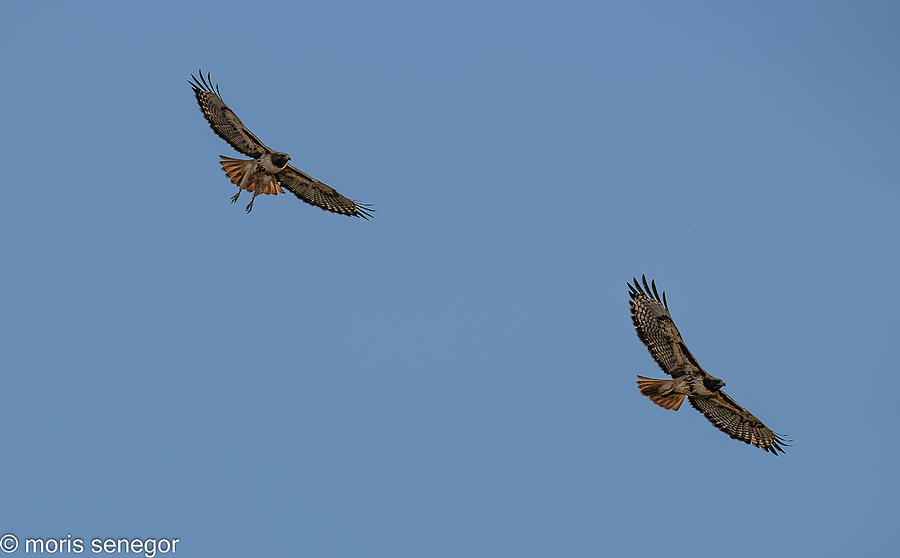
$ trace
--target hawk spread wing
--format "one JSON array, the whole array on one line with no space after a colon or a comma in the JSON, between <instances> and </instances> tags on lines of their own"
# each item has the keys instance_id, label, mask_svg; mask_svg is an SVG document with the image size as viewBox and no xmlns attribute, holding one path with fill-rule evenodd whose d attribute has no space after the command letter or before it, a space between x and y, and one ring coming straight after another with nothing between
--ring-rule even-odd
<instances>
[{"instance_id":1,"label":"hawk spread wing","mask_svg":"<svg viewBox=\"0 0 900 558\"><path fill-rule=\"evenodd\" d=\"M190 84L204 117L214 132L240 153L256 159L258 171L252 166L244 167L240 164L251 162L223 157L223 166L233 182L241 188L253 191L255 196L259 194L277 194L279 190L270 183L272 175L285 188L291 191L300 200L330 212L369 219L374 211L371 206L345 197L333 188L290 165L284 165L283 160L276 168L265 170L278 158L283 157L285 161L291 157L277 152L267 146L245 126L239 118L221 99L218 85L213 85L208 72L205 77L201 71L198 78L192 74ZM257 184L270 185L267 189L260 189ZM240 193L240 189L231 201L234 202ZM249 213L253 204L252 200L247 209ZM251 177L244 179L249 173L256 173Z\"/></svg>"},{"instance_id":2,"label":"hawk spread wing","mask_svg":"<svg viewBox=\"0 0 900 558\"><path fill-rule=\"evenodd\" d=\"M218 86L212 86L209 79L199 72L200 79L191 75L193 81L189 81L201 110L214 133L231 145L235 150L250 157L256 158L273 151L259 140L253 133L249 131L239 118L222 100L219 94Z\"/></svg>"},{"instance_id":3,"label":"hawk spread wing","mask_svg":"<svg viewBox=\"0 0 900 558\"><path fill-rule=\"evenodd\" d=\"M699 411L717 428L732 438L755 446L775 454L784 453L783 446L790 445L783 437L775 433L751 413L743 408L725 393L720 390L713 397L688 397L690 404Z\"/></svg>"},{"instance_id":4,"label":"hawk spread wing","mask_svg":"<svg viewBox=\"0 0 900 558\"><path fill-rule=\"evenodd\" d=\"M684 343L682 338L669 313L665 293L660 296L653 280L649 286L646 277L642 276L643 286L635 278L633 284L628 284L629 290L631 315L638 337L647 347L651 355L665 373L676 378L688 373L701 370L699 365Z\"/></svg>"},{"instance_id":5,"label":"hawk spread wing","mask_svg":"<svg viewBox=\"0 0 900 558\"><path fill-rule=\"evenodd\" d=\"M275 175L282 187L289 190L302 201L335 213L361 217L366 219L370 218L373 210L370 205L348 199L333 188L288 164L285 169Z\"/></svg>"}]
</instances>

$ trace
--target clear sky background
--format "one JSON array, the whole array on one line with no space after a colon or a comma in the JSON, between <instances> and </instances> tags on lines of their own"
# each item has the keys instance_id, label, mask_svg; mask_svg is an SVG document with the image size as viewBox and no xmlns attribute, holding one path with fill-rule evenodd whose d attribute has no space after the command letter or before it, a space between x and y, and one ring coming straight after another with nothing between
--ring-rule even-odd
<instances>
[{"instance_id":1,"label":"clear sky background","mask_svg":"<svg viewBox=\"0 0 900 558\"><path fill-rule=\"evenodd\" d=\"M434 3L392 2L3 3L0 9L4 167L0 337L3 443L0 531L25 537L179 537L177 556L430 557L885 555L894 549L898 513L897 292L900 191L900 8L895 2L810 2ZM673 414L638 394L635 374L664 377L636 336L628 315L626 280L643 272L665 289L675 321L695 355L737 401L796 443L780 457L729 439L687 405ZM265 143L292 154L294 165L378 210L371 222L326 213L288 196L258 198L252 215L227 202L235 191L217 165L218 154L237 155L210 131L185 80L200 67L211 72L225 100Z\"/></svg>"}]
</instances>

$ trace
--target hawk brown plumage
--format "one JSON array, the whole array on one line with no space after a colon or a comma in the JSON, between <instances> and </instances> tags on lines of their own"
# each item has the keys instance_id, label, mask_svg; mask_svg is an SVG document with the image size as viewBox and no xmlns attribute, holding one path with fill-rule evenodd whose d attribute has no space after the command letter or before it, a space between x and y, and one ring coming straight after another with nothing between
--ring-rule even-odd
<instances>
[{"instance_id":1,"label":"hawk brown plumage","mask_svg":"<svg viewBox=\"0 0 900 558\"><path fill-rule=\"evenodd\" d=\"M647 347L651 355L665 373L671 376L673 380L653 379L638 376L639 391L665 409L677 410L685 398L717 428L732 438L748 443L774 454L784 453L783 446L790 445L786 439L771 430L750 412L743 408L722 390L725 382L706 373L685 344L669 313L664 291L661 298L653 280L649 285L644 275L640 284L636 278L629 285L631 315L638 337Z\"/></svg>"},{"instance_id":2,"label":"hawk brown plumage","mask_svg":"<svg viewBox=\"0 0 900 558\"><path fill-rule=\"evenodd\" d=\"M254 158L250 160L237 159L221 156L220 164L226 174L239 189L231 199L232 203L236 202L242 190L250 191L254 195L245 210L249 213L252 209L256 195L284 193L282 188L286 188L302 201L330 212L367 219L372 215L373 210L370 205L346 198L333 188L288 164L290 156L285 153L277 152L268 147L244 125L238 117L222 100L217 85L213 86L208 72L205 78L201 71L198 78L192 75L190 83L204 117L214 132L240 153Z\"/></svg>"}]
</instances>

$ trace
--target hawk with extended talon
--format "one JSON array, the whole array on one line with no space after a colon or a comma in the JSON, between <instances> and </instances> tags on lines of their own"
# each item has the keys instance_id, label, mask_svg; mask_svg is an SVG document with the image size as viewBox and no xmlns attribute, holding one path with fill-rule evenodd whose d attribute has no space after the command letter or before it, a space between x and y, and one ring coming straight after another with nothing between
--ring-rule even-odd
<instances>
[{"instance_id":1,"label":"hawk with extended talon","mask_svg":"<svg viewBox=\"0 0 900 558\"><path fill-rule=\"evenodd\" d=\"M222 156L220 163L225 173L240 190L231 198L232 203L236 202L242 190L246 190L254 194L246 208L248 214L252 209L255 198L260 194L280 194L286 188L302 201L334 213L369 219L373 210L369 205L348 199L329 186L288 164L290 156L285 153L277 152L263 144L241 121L237 116L221 99L218 86L212 86L208 73L205 78L201 71L198 78L191 75L193 81L189 81L201 110L213 131L239 152L254 159L248 160L238 159Z\"/></svg>"}]
</instances>

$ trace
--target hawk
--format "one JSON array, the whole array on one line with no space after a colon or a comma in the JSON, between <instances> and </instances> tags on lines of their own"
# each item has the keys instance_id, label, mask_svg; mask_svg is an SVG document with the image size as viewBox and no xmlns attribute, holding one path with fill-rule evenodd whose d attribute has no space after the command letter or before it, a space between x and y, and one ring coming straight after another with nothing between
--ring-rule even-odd
<instances>
[{"instance_id":1,"label":"hawk","mask_svg":"<svg viewBox=\"0 0 900 558\"><path fill-rule=\"evenodd\" d=\"M651 355L665 373L671 376L672 380L654 379L638 376L637 382L640 392L665 409L678 410L685 398L717 428L732 438L753 445L776 455L789 445L785 439L771 430L751 413L743 408L721 389L726 385L724 381L705 372L685 344L669 313L665 293L660 297L654 281L648 285L646 277L642 275L642 285L635 277L629 287L631 317L639 338L647 347Z\"/></svg>"},{"instance_id":2,"label":"hawk","mask_svg":"<svg viewBox=\"0 0 900 558\"><path fill-rule=\"evenodd\" d=\"M374 210L368 205L346 198L334 189L292 166L287 163L291 158L288 154L275 151L264 144L246 127L238 117L221 99L218 85L212 86L209 72L204 78L201 70L198 78L192 74L190 83L203 115L214 132L239 152L253 158L249 160L221 156L220 164L224 172L239 189L231 199L232 204L236 202L242 190L247 190L253 194L246 211L251 212L256 195L284 193L284 187L301 200L330 212L368 219Z\"/></svg>"}]
</instances>

